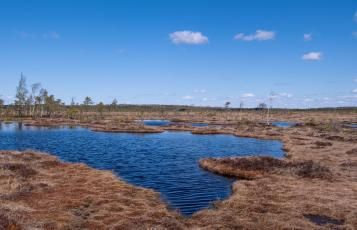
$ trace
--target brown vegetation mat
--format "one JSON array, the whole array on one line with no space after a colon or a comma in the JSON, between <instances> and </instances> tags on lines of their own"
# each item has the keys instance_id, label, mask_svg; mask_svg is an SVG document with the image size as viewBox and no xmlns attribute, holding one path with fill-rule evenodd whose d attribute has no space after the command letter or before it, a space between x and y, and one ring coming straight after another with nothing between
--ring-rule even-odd
<instances>
[{"instance_id":1,"label":"brown vegetation mat","mask_svg":"<svg viewBox=\"0 0 357 230\"><path fill-rule=\"evenodd\" d=\"M331 171L326 167L312 161L296 162L289 162L282 160L277 159L270 157L246 157L242 158L225 158L221 159L209 158L203 159L199 162L201 167L208 170L222 175L229 176L233 176L242 179L248 179L248 180L260 178L267 175L272 174L279 174L296 176L304 178L332 180L333 177Z\"/></svg>"},{"instance_id":2,"label":"brown vegetation mat","mask_svg":"<svg viewBox=\"0 0 357 230\"><path fill-rule=\"evenodd\" d=\"M25 120L24 122L25 126L45 127L68 126L77 126L86 127L92 130L92 131L101 132L124 133L160 133L164 131L158 127L148 127L134 121L121 122L108 120L99 120L83 121L67 119L37 119L33 120Z\"/></svg>"},{"instance_id":3,"label":"brown vegetation mat","mask_svg":"<svg viewBox=\"0 0 357 230\"><path fill-rule=\"evenodd\" d=\"M214 209L199 211L189 220L189 224L197 224L201 227L231 229L237 228L250 229L357 229L357 156L356 152L357 146L356 138L357 133L344 129L326 129L322 130L320 125L314 126L304 125L294 128L280 130L280 136L270 135L276 128L260 130L252 128L249 132L243 129L236 131L235 135L267 138L269 137L282 139L284 143L284 148L287 152L286 158L281 160L268 157L229 158L217 159L208 158L200 161L201 167L216 173L240 178L233 186L233 194L226 200L215 203ZM340 138L328 138L332 136Z\"/></svg>"},{"instance_id":4,"label":"brown vegetation mat","mask_svg":"<svg viewBox=\"0 0 357 230\"><path fill-rule=\"evenodd\" d=\"M30 152L0 152L0 229L105 229L109 228L126 229L144 229L152 227L176 229L184 226L178 213L168 210L164 203L160 201L159 194L151 190L135 187L121 181L110 172L94 170L82 164L69 164L60 162L54 157L49 155Z\"/></svg>"},{"instance_id":5,"label":"brown vegetation mat","mask_svg":"<svg viewBox=\"0 0 357 230\"><path fill-rule=\"evenodd\" d=\"M160 133L164 131L162 129L154 127L153 128L145 126L137 125L121 125L117 126L90 126L90 128L92 131L99 132L103 132L122 133Z\"/></svg>"}]
</instances>

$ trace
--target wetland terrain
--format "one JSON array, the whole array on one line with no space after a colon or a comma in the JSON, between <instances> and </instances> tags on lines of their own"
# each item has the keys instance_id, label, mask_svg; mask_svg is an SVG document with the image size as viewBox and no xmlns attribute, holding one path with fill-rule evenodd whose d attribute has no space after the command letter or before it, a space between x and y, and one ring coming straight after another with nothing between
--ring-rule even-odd
<instances>
[{"instance_id":1,"label":"wetland terrain","mask_svg":"<svg viewBox=\"0 0 357 230\"><path fill-rule=\"evenodd\" d=\"M355 129L343 124L356 122L354 112L344 112L337 115L326 112L309 112L301 116L301 112L277 113L272 117L278 122L294 122L298 125L286 127L265 124L257 111L247 111L243 116L251 119L238 120L235 112L225 112L214 117L195 113L167 114L163 117L155 113L146 113L146 120L169 120L171 123L146 125L138 121L135 113L106 114L105 119L96 119L91 115L81 120L63 118L49 119L24 119L19 123L2 121L0 133L1 149L1 198L0 219L3 226L15 229L38 228L66 229L83 228L93 229L104 228L130 229L165 228L173 229L204 228L282 229L286 228L341 229L353 229L357 224L357 154L357 135ZM206 124L202 126L196 126L192 123Z\"/></svg>"},{"instance_id":2,"label":"wetland terrain","mask_svg":"<svg viewBox=\"0 0 357 230\"><path fill-rule=\"evenodd\" d=\"M261 0L165 0L54 0L48 1L0 0L0 197L0 230L244 230L357 230L357 1Z\"/></svg>"}]
</instances>

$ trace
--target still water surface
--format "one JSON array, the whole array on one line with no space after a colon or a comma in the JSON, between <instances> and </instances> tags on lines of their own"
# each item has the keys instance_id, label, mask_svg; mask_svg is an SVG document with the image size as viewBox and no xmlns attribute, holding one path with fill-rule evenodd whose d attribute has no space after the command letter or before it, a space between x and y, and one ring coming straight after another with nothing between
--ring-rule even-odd
<instances>
[{"instance_id":1,"label":"still water surface","mask_svg":"<svg viewBox=\"0 0 357 230\"><path fill-rule=\"evenodd\" d=\"M272 122L272 125L277 127L286 128L290 128L296 126L297 124L296 122L280 121L276 121L278 122Z\"/></svg>"},{"instance_id":2,"label":"still water surface","mask_svg":"<svg viewBox=\"0 0 357 230\"><path fill-rule=\"evenodd\" d=\"M166 132L158 134L143 134L109 133L93 132L84 128L75 127L47 128L25 127L16 123L10 124L0 123L0 150L22 150L31 149L48 152L57 156L62 160L70 162L82 162L98 169L112 170L123 179L130 183L159 191L164 199L173 208L186 215L190 215L198 210L208 207L213 201L226 198L231 192L232 179L216 175L201 169L198 164L199 159L206 157L219 157L253 155L268 155L278 157L283 156L282 146L279 141L274 141L235 137L230 135L193 135L188 132Z\"/></svg>"},{"instance_id":3,"label":"still water surface","mask_svg":"<svg viewBox=\"0 0 357 230\"><path fill-rule=\"evenodd\" d=\"M172 121L166 120L145 120L143 121L144 125L151 126L166 126L172 123L170 122Z\"/></svg>"},{"instance_id":4,"label":"still water surface","mask_svg":"<svg viewBox=\"0 0 357 230\"><path fill-rule=\"evenodd\" d=\"M149 126L157 126L155 127L167 126L171 124L176 124L180 125L181 124L186 124L182 122L172 122L169 120L145 120L143 121L144 125ZM209 125L206 123L187 123L194 127L205 127Z\"/></svg>"}]
</instances>

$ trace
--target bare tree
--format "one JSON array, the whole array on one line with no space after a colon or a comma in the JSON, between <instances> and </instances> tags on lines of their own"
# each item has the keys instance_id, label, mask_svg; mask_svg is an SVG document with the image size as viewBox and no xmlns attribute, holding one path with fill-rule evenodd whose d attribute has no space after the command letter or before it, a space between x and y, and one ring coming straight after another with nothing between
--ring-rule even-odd
<instances>
[{"instance_id":1,"label":"bare tree","mask_svg":"<svg viewBox=\"0 0 357 230\"><path fill-rule=\"evenodd\" d=\"M0 98L0 119L2 117L3 109L5 103L3 99Z\"/></svg>"},{"instance_id":2,"label":"bare tree","mask_svg":"<svg viewBox=\"0 0 357 230\"><path fill-rule=\"evenodd\" d=\"M20 117L24 115L25 110L27 102L27 97L28 91L26 87L26 78L21 72L19 83L16 89L16 94L15 99L16 97L15 103L16 109L17 107L18 114Z\"/></svg>"},{"instance_id":3,"label":"bare tree","mask_svg":"<svg viewBox=\"0 0 357 230\"><path fill-rule=\"evenodd\" d=\"M42 88L41 88L39 93L39 97L38 95L37 100L40 106L40 117L43 117L44 113L44 105L46 98L48 95L48 93L46 89Z\"/></svg>"},{"instance_id":4,"label":"bare tree","mask_svg":"<svg viewBox=\"0 0 357 230\"><path fill-rule=\"evenodd\" d=\"M41 84L39 83L35 83L31 85L31 93L29 97L29 101L28 99L30 106L30 116L35 116L35 114L36 110L35 112L37 106L37 102L36 97L38 97L38 92L41 86Z\"/></svg>"},{"instance_id":5,"label":"bare tree","mask_svg":"<svg viewBox=\"0 0 357 230\"><path fill-rule=\"evenodd\" d=\"M276 95L276 92L275 94L272 90L269 95L269 105L268 107L266 121L267 125L270 125L270 111L271 113L273 99Z\"/></svg>"},{"instance_id":6,"label":"bare tree","mask_svg":"<svg viewBox=\"0 0 357 230\"><path fill-rule=\"evenodd\" d=\"M242 111L244 106L244 102L242 100L240 103L240 122L242 119Z\"/></svg>"},{"instance_id":7,"label":"bare tree","mask_svg":"<svg viewBox=\"0 0 357 230\"><path fill-rule=\"evenodd\" d=\"M224 106L226 110L227 111L228 111L229 107L231 103L232 102L226 101L228 102L225 102ZM226 118L224 119L228 120L229 115L228 112L224 113L226 114Z\"/></svg>"},{"instance_id":8,"label":"bare tree","mask_svg":"<svg viewBox=\"0 0 357 230\"><path fill-rule=\"evenodd\" d=\"M76 105L75 100L75 98L73 96L71 99L71 104L69 104L73 107Z\"/></svg>"},{"instance_id":9,"label":"bare tree","mask_svg":"<svg viewBox=\"0 0 357 230\"><path fill-rule=\"evenodd\" d=\"M110 106L111 110L114 111L115 111L118 105L118 102L116 98L114 98Z\"/></svg>"}]
</instances>

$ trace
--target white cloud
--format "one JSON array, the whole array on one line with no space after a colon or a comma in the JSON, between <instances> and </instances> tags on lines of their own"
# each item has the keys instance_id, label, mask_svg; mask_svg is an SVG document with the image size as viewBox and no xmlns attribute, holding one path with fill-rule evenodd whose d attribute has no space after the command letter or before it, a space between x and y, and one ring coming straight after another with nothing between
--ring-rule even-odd
<instances>
[{"instance_id":1,"label":"white cloud","mask_svg":"<svg viewBox=\"0 0 357 230\"><path fill-rule=\"evenodd\" d=\"M196 32L185 30L187 31L178 31L174 32L169 35L171 40L174 44L184 44L197 45L204 44L208 43L208 37L204 36L201 32Z\"/></svg>"},{"instance_id":2,"label":"white cloud","mask_svg":"<svg viewBox=\"0 0 357 230\"><path fill-rule=\"evenodd\" d=\"M206 93L206 90L204 89L198 89L194 90L194 93L202 93L202 94Z\"/></svg>"},{"instance_id":3,"label":"white cloud","mask_svg":"<svg viewBox=\"0 0 357 230\"><path fill-rule=\"evenodd\" d=\"M357 88L356 88L352 90L352 93L357 93Z\"/></svg>"},{"instance_id":4,"label":"white cloud","mask_svg":"<svg viewBox=\"0 0 357 230\"><path fill-rule=\"evenodd\" d=\"M14 31L16 35L24 39L42 39L40 38L47 39L59 39L60 37L59 33L58 33L54 31L49 32L41 34L31 33L26 31L22 31L16 30Z\"/></svg>"},{"instance_id":5,"label":"white cloud","mask_svg":"<svg viewBox=\"0 0 357 230\"><path fill-rule=\"evenodd\" d=\"M255 97L255 94L251 93L245 93L240 96L244 98Z\"/></svg>"},{"instance_id":6,"label":"white cloud","mask_svg":"<svg viewBox=\"0 0 357 230\"><path fill-rule=\"evenodd\" d=\"M122 54L125 53L125 49L117 49L113 51L118 54Z\"/></svg>"},{"instance_id":7,"label":"white cloud","mask_svg":"<svg viewBox=\"0 0 357 230\"><path fill-rule=\"evenodd\" d=\"M357 83L357 79L356 77L353 81Z\"/></svg>"},{"instance_id":8,"label":"white cloud","mask_svg":"<svg viewBox=\"0 0 357 230\"><path fill-rule=\"evenodd\" d=\"M271 95L270 94L269 99L275 99L279 97L279 95Z\"/></svg>"},{"instance_id":9,"label":"white cloud","mask_svg":"<svg viewBox=\"0 0 357 230\"><path fill-rule=\"evenodd\" d=\"M304 34L303 37L304 41L311 41L312 39L312 34L311 33L309 34Z\"/></svg>"},{"instance_id":10,"label":"white cloud","mask_svg":"<svg viewBox=\"0 0 357 230\"><path fill-rule=\"evenodd\" d=\"M289 93L279 93L278 95L282 97L286 97L289 98L293 97L293 95Z\"/></svg>"},{"instance_id":11,"label":"white cloud","mask_svg":"<svg viewBox=\"0 0 357 230\"><path fill-rule=\"evenodd\" d=\"M32 39L36 38L36 34L30 33L25 31L21 31L15 30L15 34L20 37L24 39L28 39L26 38Z\"/></svg>"},{"instance_id":12,"label":"white cloud","mask_svg":"<svg viewBox=\"0 0 357 230\"><path fill-rule=\"evenodd\" d=\"M182 99L187 100L191 100L195 98L189 95L186 96L182 97Z\"/></svg>"},{"instance_id":13,"label":"white cloud","mask_svg":"<svg viewBox=\"0 0 357 230\"><path fill-rule=\"evenodd\" d=\"M53 31L51 32L50 32L43 34L43 38L48 39L55 39L55 40L60 38L60 36L57 32Z\"/></svg>"},{"instance_id":14,"label":"white cloud","mask_svg":"<svg viewBox=\"0 0 357 230\"><path fill-rule=\"evenodd\" d=\"M209 99L205 97L201 100L203 101L207 101Z\"/></svg>"},{"instance_id":15,"label":"white cloud","mask_svg":"<svg viewBox=\"0 0 357 230\"><path fill-rule=\"evenodd\" d=\"M251 41L257 40L258 41L272 40L275 39L276 33L273 31L258 30L253 34L249 34L247 35L243 33L238 33L240 34L235 35L234 39L236 40Z\"/></svg>"},{"instance_id":16,"label":"white cloud","mask_svg":"<svg viewBox=\"0 0 357 230\"><path fill-rule=\"evenodd\" d=\"M304 54L302 57L303 60L314 61L321 60L322 56L322 53L320 52L311 52Z\"/></svg>"},{"instance_id":17,"label":"white cloud","mask_svg":"<svg viewBox=\"0 0 357 230\"><path fill-rule=\"evenodd\" d=\"M346 95L338 96L339 98L346 99L353 99L357 98L357 94L354 94L350 95Z\"/></svg>"}]
</instances>

